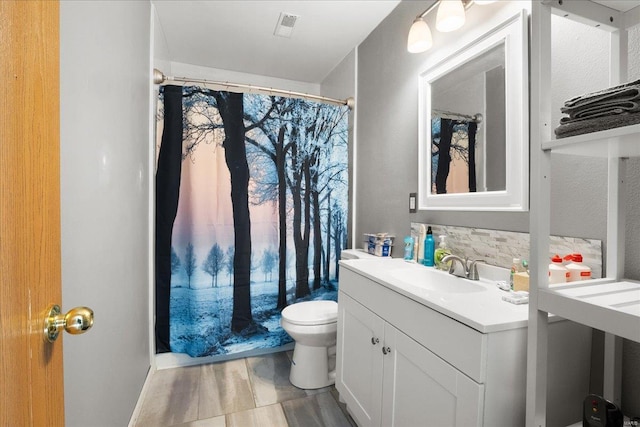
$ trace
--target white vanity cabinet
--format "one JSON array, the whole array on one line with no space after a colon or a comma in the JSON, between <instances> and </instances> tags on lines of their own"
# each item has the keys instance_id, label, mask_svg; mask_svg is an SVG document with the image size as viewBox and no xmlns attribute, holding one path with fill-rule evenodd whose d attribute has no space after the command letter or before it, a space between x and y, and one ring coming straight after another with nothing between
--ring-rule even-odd
<instances>
[{"instance_id":1,"label":"white vanity cabinet","mask_svg":"<svg viewBox=\"0 0 640 427\"><path fill-rule=\"evenodd\" d=\"M477 425L481 408L482 386L477 384L409 337L342 292L340 296L339 318L341 326L338 335L342 347L338 389L347 402L352 414L362 426L409 426L424 425L426 414L433 425L449 425L454 426Z\"/></svg>"},{"instance_id":2,"label":"white vanity cabinet","mask_svg":"<svg viewBox=\"0 0 640 427\"><path fill-rule=\"evenodd\" d=\"M344 265L340 273L336 386L350 413L360 426L482 426L491 427L524 425L525 414L526 327L482 333L411 298L396 291L391 287ZM563 382L550 396L557 399L565 394L586 394L588 382L590 330L571 322L560 321L551 323L552 339L572 358L571 363L560 363L555 355L550 355L550 366L556 366L558 378ZM554 415L566 425L579 420L580 408L573 408Z\"/></svg>"}]
</instances>

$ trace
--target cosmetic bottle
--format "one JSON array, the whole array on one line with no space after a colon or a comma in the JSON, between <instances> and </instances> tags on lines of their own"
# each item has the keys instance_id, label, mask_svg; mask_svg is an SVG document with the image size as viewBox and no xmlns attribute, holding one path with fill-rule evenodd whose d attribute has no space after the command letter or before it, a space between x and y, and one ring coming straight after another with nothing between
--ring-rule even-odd
<instances>
[{"instance_id":1,"label":"cosmetic bottle","mask_svg":"<svg viewBox=\"0 0 640 427\"><path fill-rule=\"evenodd\" d=\"M406 236L404 240L404 260L407 261L413 261L414 239L410 236Z\"/></svg>"},{"instance_id":2,"label":"cosmetic bottle","mask_svg":"<svg viewBox=\"0 0 640 427\"><path fill-rule=\"evenodd\" d=\"M420 230L418 238L418 242L417 261L420 264L424 264L424 245L426 237L426 231L425 227L422 223L420 226Z\"/></svg>"},{"instance_id":3,"label":"cosmetic bottle","mask_svg":"<svg viewBox=\"0 0 640 427\"><path fill-rule=\"evenodd\" d=\"M433 235L431 227L429 225L426 235L424 246L424 266L434 267L434 260L435 242L433 238Z\"/></svg>"}]
</instances>

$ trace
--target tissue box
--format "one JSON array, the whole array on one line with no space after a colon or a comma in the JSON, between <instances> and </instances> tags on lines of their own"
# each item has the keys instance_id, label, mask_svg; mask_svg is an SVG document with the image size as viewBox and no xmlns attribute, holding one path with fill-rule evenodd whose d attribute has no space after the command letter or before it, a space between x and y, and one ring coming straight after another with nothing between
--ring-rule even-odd
<instances>
[{"instance_id":1,"label":"tissue box","mask_svg":"<svg viewBox=\"0 0 640 427\"><path fill-rule=\"evenodd\" d=\"M364 249L370 254L377 256L386 257L390 257L393 244L395 236L389 235L385 233L379 233L375 234L364 234Z\"/></svg>"},{"instance_id":2,"label":"tissue box","mask_svg":"<svg viewBox=\"0 0 640 427\"><path fill-rule=\"evenodd\" d=\"M526 272L519 272L514 274L513 281L513 291L529 291L529 274Z\"/></svg>"}]
</instances>

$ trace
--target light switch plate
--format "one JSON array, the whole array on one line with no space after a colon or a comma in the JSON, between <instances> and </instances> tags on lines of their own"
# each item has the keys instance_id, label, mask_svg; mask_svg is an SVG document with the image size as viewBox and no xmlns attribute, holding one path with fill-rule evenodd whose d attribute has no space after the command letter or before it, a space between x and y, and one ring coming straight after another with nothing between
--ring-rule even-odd
<instances>
[{"instance_id":1,"label":"light switch plate","mask_svg":"<svg viewBox=\"0 0 640 427\"><path fill-rule=\"evenodd\" d=\"M410 193L409 198L409 212L411 213L415 213L416 211L416 193Z\"/></svg>"}]
</instances>

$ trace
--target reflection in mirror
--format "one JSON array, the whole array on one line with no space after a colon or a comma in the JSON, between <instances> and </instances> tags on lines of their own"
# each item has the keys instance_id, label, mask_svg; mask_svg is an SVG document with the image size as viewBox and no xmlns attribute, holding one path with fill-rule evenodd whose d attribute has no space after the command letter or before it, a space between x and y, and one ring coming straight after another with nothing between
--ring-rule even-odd
<instances>
[{"instance_id":1,"label":"reflection in mirror","mask_svg":"<svg viewBox=\"0 0 640 427\"><path fill-rule=\"evenodd\" d=\"M431 158L432 168L431 181L432 185L431 194L464 193L477 191L476 162L476 155L478 123L474 117L463 119L461 115L455 115L456 119L448 118L438 114L432 116L432 135Z\"/></svg>"},{"instance_id":2,"label":"reflection in mirror","mask_svg":"<svg viewBox=\"0 0 640 427\"><path fill-rule=\"evenodd\" d=\"M419 209L498 210L527 210L528 194L528 160L527 117L528 89L526 12L523 11L490 31L483 37L421 74L420 79Z\"/></svg>"},{"instance_id":3,"label":"reflection in mirror","mask_svg":"<svg viewBox=\"0 0 640 427\"><path fill-rule=\"evenodd\" d=\"M504 42L431 82L431 100L432 104L431 117L431 170L432 194L463 193L482 191L498 191L506 189L505 140L505 57ZM482 119L486 117L491 127L483 126Z\"/></svg>"}]
</instances>

